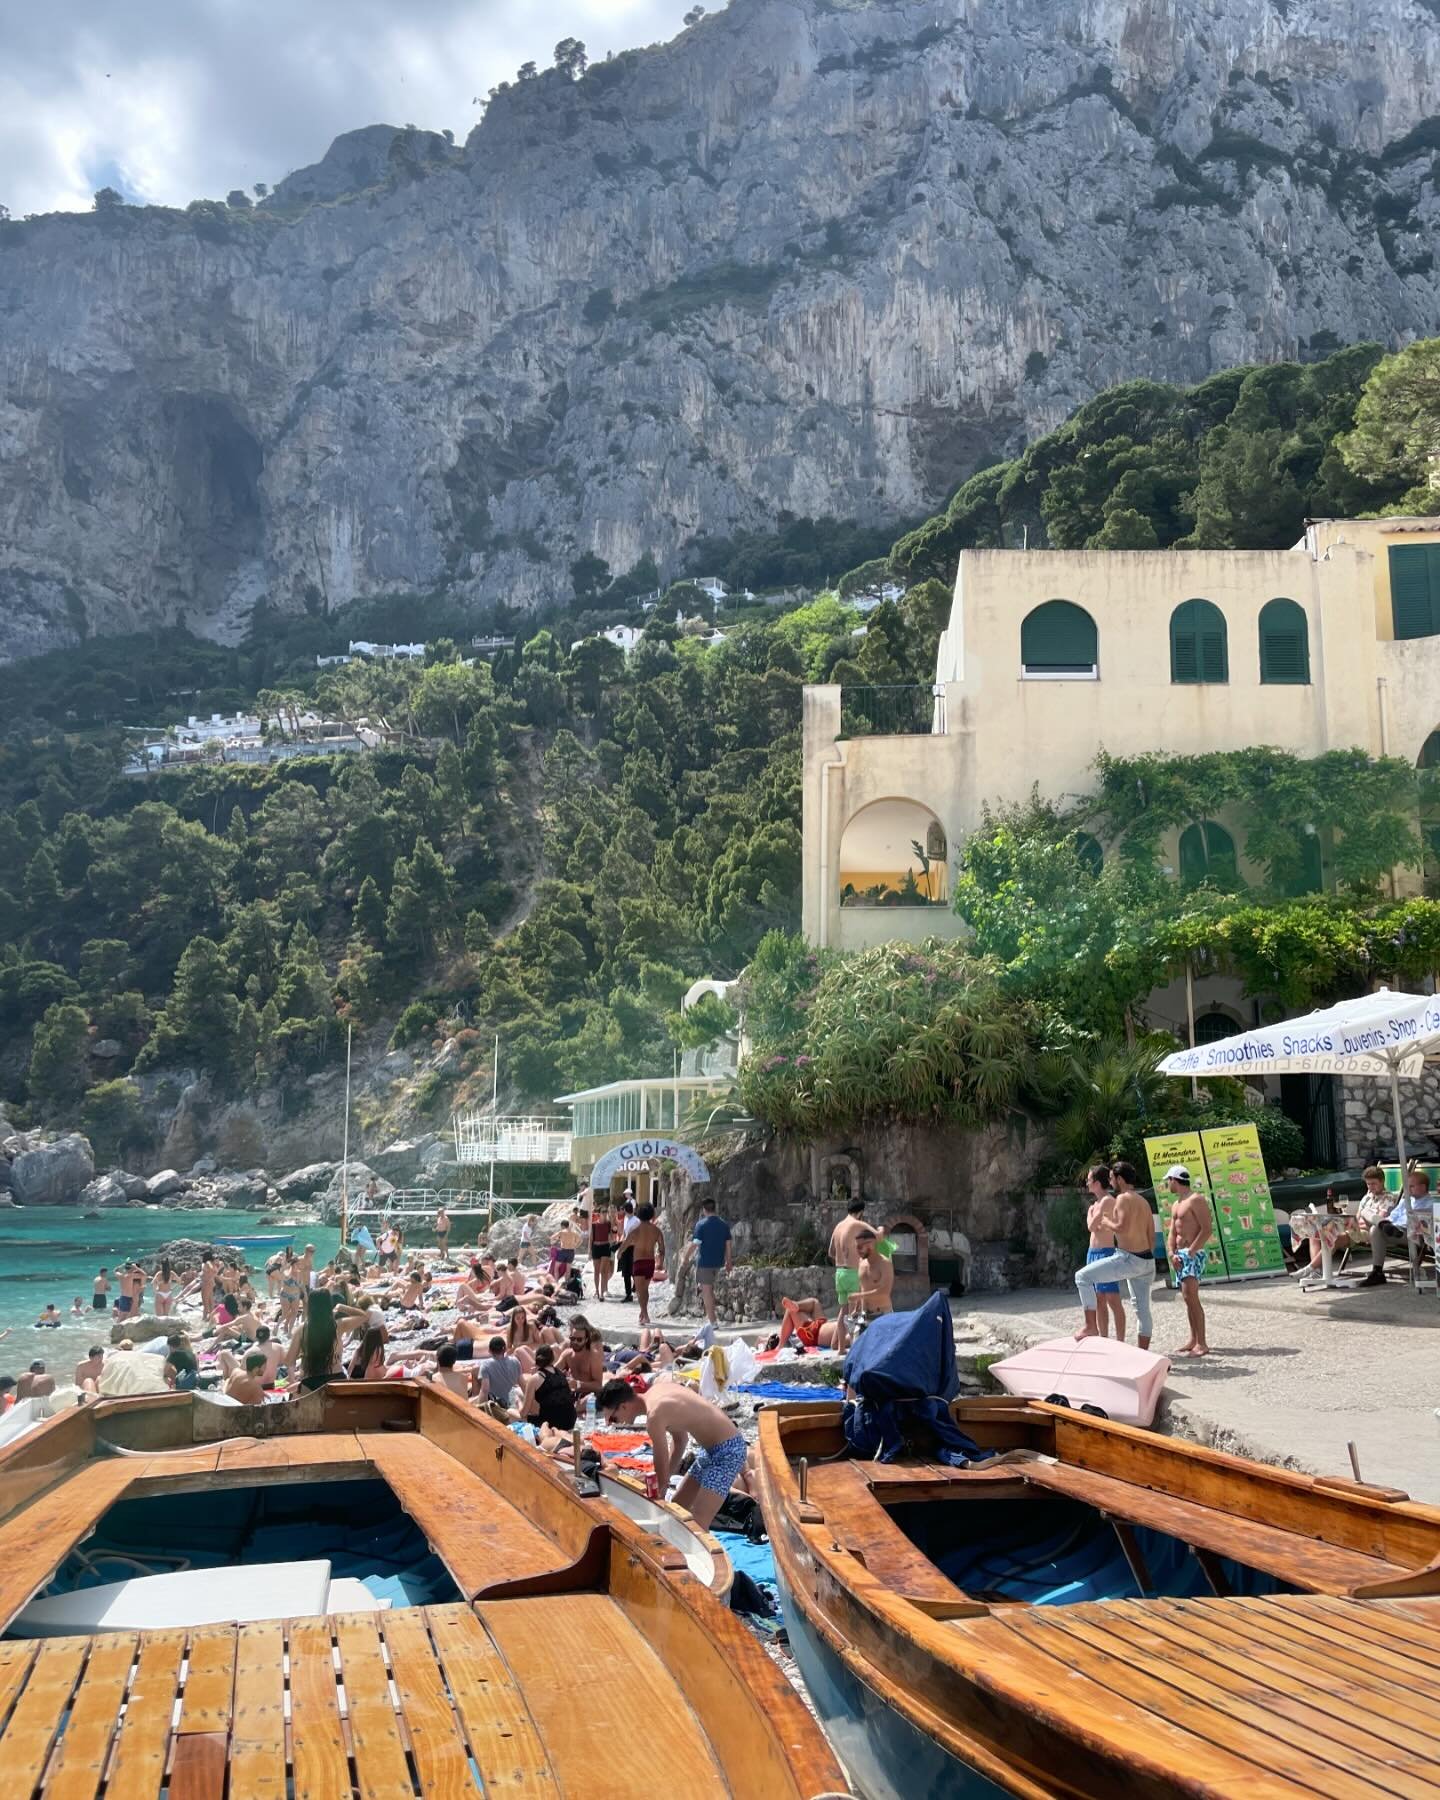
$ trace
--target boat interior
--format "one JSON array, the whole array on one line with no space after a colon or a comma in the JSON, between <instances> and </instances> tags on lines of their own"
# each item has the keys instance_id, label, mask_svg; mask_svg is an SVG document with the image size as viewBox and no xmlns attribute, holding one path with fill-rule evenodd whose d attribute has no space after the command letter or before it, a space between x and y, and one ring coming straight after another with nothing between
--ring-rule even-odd
<instances>
[{"instance_id":1,"label":"boat interior","mask_svg":"<svg viewBox=\"0 0 1440 1800\"><path fill-rule=\"evenodd\" d=\"M884 1465L849 1455L838 1406L782 1407L760 1415L762 1489L780 1576L806 1626L891 1706L962 1760L1015 1794L1115 1794L1440 1795L1440 1512L1394 1489L1278 1469L1050 1405L1002 1397L954 1402L954 1422L997 1458L954 1468L918 1455Z\"/></svg>"},{"instance_id":2,"label":"boat interior","mask_svg":"<svg viewBox=\"0 0 1440 1800\"><path fill-rule=\"evenodd\" d=\"M335 1384L287 1405L221 1409L189 1394L104 1402L60 1415L0 1454L0 1768L25 1796L227 1800L483 1794L654 1796L655 1756L626 1754L629 1744L662 1744L667 1788L692 1796L808 1795L844 1787L825 1742L779 1672L723 1603L730 1569L719 1544L681 1514L631 1495L625 1513L578 1492L571 1473L436 1387L389 1382Z\"/></svg>"}]
</instances>

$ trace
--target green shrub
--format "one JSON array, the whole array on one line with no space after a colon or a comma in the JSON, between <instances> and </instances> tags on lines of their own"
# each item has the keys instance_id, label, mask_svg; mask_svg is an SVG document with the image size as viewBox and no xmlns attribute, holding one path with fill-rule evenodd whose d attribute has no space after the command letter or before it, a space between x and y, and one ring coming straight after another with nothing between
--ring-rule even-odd
<instances>
[{"instance_id":1,"label":"green shrub","mask_svg":"<svg viewBox=\"0 0 1440 1800\"><path fill-rule=\"evenodd\" d=\"M438 1007L432 1001L418 1000L408 1005L401 1015L391 1035L390 1044L392 1048L403 1048L430 1036L439 1017Z\"/></svg>"}]
</instances>

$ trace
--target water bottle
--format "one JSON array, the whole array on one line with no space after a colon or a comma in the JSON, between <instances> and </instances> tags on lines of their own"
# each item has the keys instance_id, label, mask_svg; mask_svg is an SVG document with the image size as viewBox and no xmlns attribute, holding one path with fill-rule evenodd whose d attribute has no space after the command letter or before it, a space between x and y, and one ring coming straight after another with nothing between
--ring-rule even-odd
<instances>
[{"instance_id":1,"label":"water bottle","mask_svg":"<svg viewBox=\"0 0 1440 1800\"><path fill-rule=\"evenodd\" d=\"M288 1366L283 1364L277 1367L273 1388L278 1392L286 1391L288 1384Z\"/></svg>"},{"instance_id":2,"label":"water bottle","mask_svg":"<svg viewBox=\"0 0 1440 1800\"><path fill-rule=\"evenodd\" d=\"M585 1407L586 1420L589 1427L593 1428L597 1418L597 1401L595 1393L591 1392L586 1398Z\"/></svg>"}]
</instances>

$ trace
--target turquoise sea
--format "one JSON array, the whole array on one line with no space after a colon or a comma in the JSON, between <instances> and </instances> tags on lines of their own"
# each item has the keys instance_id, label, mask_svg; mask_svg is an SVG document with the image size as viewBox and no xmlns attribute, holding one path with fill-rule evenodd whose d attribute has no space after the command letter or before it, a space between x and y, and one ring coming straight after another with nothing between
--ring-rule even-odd
<instances>
[{"instance_id":1,"label":"turquoise sea","mask_svg":"<svg viewBox=\"0 0 1440 1800\"><path fill-rule=\"evenodd\" d=\"M180 1237L202 1239L215 1232L244 1235L276 1232L284 1228L260 1224L261 1213L240 1211L202 1212L114 1209L95 1219L83 1219L69 1208L0 1209L0 1330L10 1334L0 1339L0 1374L17 1375L39 1356L66 1379L92 1342L108 1342L112 1313L101 1317L88 1312L94 1275L102 1265L113 1269L123 1260ZM340 1234L335 1226L307 1225L293 1231L296 1248L314 1242L319 1263L330 1259L338 1247ZM53 1301L67 1322L58 1329L35 1330L32 1323L47 1302ZM88 1313L84 1321L72 1321L67 1314L76 1295L83 1297Z\"/></svg>"}]
</instances>

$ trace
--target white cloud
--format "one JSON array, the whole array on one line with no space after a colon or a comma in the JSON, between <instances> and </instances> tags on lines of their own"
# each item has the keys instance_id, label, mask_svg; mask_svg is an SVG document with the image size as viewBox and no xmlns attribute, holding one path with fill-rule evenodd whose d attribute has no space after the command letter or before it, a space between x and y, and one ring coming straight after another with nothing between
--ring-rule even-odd
<instances>
[{"instance_id":1,"label":"white cloud","mask_svg":"<svg viewBox=\"0 0 1440 1800\"><path fill-rule=\"evenodd\" d=\"M531 58L546 67L556 41L571 34L584 40L593 58L674 35L688 0L359 0L64 0L58 7L29 4L10 9L0 70L0 199L17 218L27 212L88 209L95 187L114 184L134 199L179 205L279 177L320 157L336 134L377 122L452 129L462 139L478 118L473 100Z\"/></svg>"}]
</instances>

